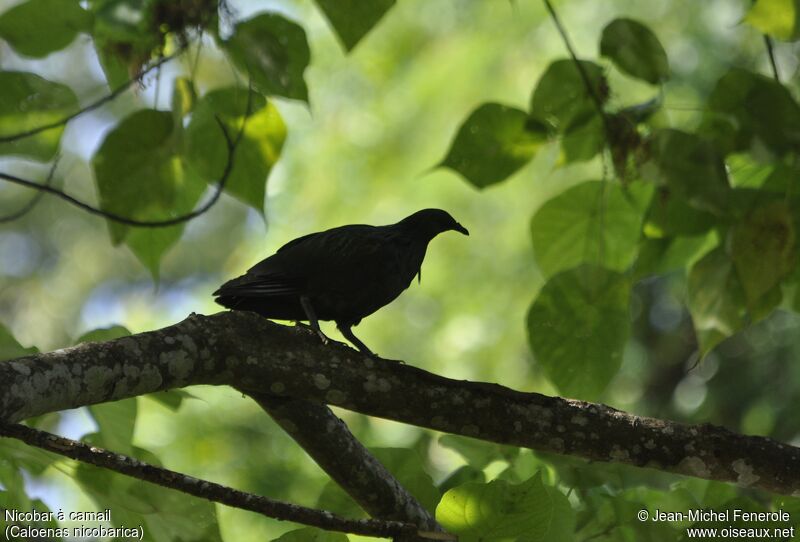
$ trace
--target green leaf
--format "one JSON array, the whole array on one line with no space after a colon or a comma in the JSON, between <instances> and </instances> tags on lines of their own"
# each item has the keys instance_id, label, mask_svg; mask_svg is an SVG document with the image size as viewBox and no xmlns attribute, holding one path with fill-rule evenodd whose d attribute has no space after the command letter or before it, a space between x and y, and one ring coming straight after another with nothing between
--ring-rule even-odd
<instances>
[{"instance_id":1,"label":"green leaf","mask_svg":"<svg viewBox=\"0 0 800 542\"><path fill-rule=\"evenodd\" d=\"M24 491L24 483L18 485L14 480L8 480L19 475L19 468L23 468L32 475L39 476L51 465L55 462L64 459L61 456L36 448L14 439L4 439L0 448L0 484L12 490L18 486L20 491Z\"/></svg>"},{"instance_id":2,"label":"green leaf","mask_svg":"<svg viewBox=\"0 0 800 542\"><path fill-rule=\"evenodd\" d=\"M11 458L9 458L9 453L2 447L0 447L0 484L8 490L0 494L2 505L11 504L7 507L12 509L18 506L30 507L30 499L25 491L25 483L22 472L17 463ZM15 440L8 439L12 442L20 442Z\"/></svg>"},{"instance_id":3,"label":"green leaf","mask_svg":"<svg viewBox=\"0 0 800 542\"><path fill-rule=\"evenodd\" d=\"M444 480L439 484L438 488L441 492L445 493L451 489L469 483L478 483L482 484L486 483L486 477L483 471L476 468L470 465L464 465L453 472Z\"/></svg>"},{"instance_id":4,"label":"green leaf","mask_svg":"<svg viewBox=\"0 0 800 542\"><path fill-rule=\"evenodd\" d=\"M717 224L715 217L710 213L699 210L689 205L687 201L672 194L667 187L662 187L656 197L652 198L647 214L647 219L644 229L645 235L651 238L659 238L679 236L696 236L708 231Z\"/></svg>"},{"instance_id":5,"label":"green leaf","mask_svg":"<svg viewBox=\"0 0 800 542\"><path fill-rule=\"evenodd\" d=\"M563 136L561 143L563 163L588 160L602 150L605 144L605 133L602 118L581 74L573 60L564 59L552 62L538 82L531 99L531 118L553 127ZM589 61L579 61L590 82L596 97L604 104L608 96L608 86L601 67Z\"/></svg>"},{"instance_id":6,"label":"green leaf","mask_svg":"<svg viewBox=\"0 0 800 542\"><path fill-rule=\"evenodd\" d=\"M131 335L131 332L123 326L119 325L114 325L104 328L100 328L86 332L73 342L74 344L78 344L86 342L103 342Z\"/></svg>"},{"instance_id":7,"label":"green leaf","mask_svg":"<svg viewBox=\"0 0 800 542\"><path fill-rule=\"evenodd\" d=\"M308 527L290 531L273 540L273 542L346 542L350 539L344 534L339 532L333 532L315 528Z\"/></svg>"},{"instance_id":8,"label":"green leaf","mask_svg":"<svg viewBox=\"0 0 800 542\"><path fill-rule=\"evenodd\" d=\"M100 509L112 508L112 523L116 526L143 526L146 540L157 542L221 542L221 538L214 503L176 491L164 488L84 464L79 464L75 471L74 479L98 505ZM159 461L151 452L135 447L134 456L151 464L159 465ZM93 439L91 435L83 439L91 443Z\"/></svg>"},{"instance_id":9,"label":"green leaf","mask_svg":"<svg viewBox=\"0 0 800 542\"><path fill-rule=\"evenodd\" d=\"M160 274L160 263L163 256L181 237L183 230L183 225L166 228L133 228L125 236L125 242L137 258L150 272L154 280L158 281ZM194 193L198 196L202 191L198 190Z\"/></svg>"},{"instance_id":10,"label":"green leaf","mask_svg":"<svg viewBox=\"0 0 800 542\"><path fill-rule=\"evenodd\" d=\"M32 73L20 72L0 72L0 114L0 137L12 135L56 121L78 109L78 99L68 86L46 80ZM57 151L63 127L59 127L9 143L0 143L0 155L15 155L24 156L43 161L51 159Z\"/></svg>"},{"instance_id":11,"label":"green leaf","mask_svg":"<svg viewBox=\"0 0 800 542\"><path fill-rule=\"evenodd\" d=\"M634 278L636 280L650 276L669 273L678 270L686 270L707 253L715 248L719 244L717 234L713 230L704 235L689 237L645 238L640 247L636 262L633 268L635 273Z\"/></svg>"},{"instance_id":12,"label":"green leaf","mask_svg":"<svg viewBox=\"0 0 800 542\"><path fill-rule=\"evenodd\" d=\"M541 123L531 119L523 111L496 103L486 103L474 110L460 128L446 157L441 164L463 175L470 183L479 188L483 188L502 181L530 161L536 152L547 140L547 128Z\"/></svg>"},{"instance_id":13,"label":"green leaf","mask_svg":"<svg viewBox=\"0 0 800 542\"><path fill-rule=\"evenodd\" d=\"M621 271L627 269L635 259L642 228L643 214L653 191L652 183L637 182L632 184L626 189L614 182L589 181L574 186L548 201L536 212L531 221L531 231L535 258L538 266L546 277L550 277L563 270L575 267L583 263L593 263L609 269Z\"/></svg>"},{"instance_id":14,"label":"green leaf","mask_svg":"<svg viewBox=\"0 0 800 542\"><path fill-rule=\"evenodd\" d=\"M253 92L251 114L248 119L243 136L237 147L233 168L226 183L225 191L263 213L266 181L271 169L278 159L286 136L286 127L274 105ZM229 158L225 139L215 117L219 117L224 122L231 139L237 133L246 113L247 89L231 87L213 91L207 94L198 102L185 135L185 154L190 165L209 183L219 180Z\"/></svg>"},{"instance_id":15,"label":"green leaf","mask_svg":"<svg viewBox=\"0 0 800 542\"><path fill-rule=\"evenodd\" d=\"M731 255L737 274L742 285L749 308L755 308L762 298L780 284L781 280L792 272L797 262L796 239L793 216L788 206L782 201L775 201L756 208L742 221L735 225L731 233Z\"/></svg>"},{"instance_id":16,"label":"green leaf","mask_svg":"<svg viewBox=\"0 0 800 542\"><path fill-rule=\"evenodd\" d=\"M708 109L700 130L715 141L719 149L726 154L736 151L758 149L765 146L774 153L780 155L796 150L800 144L800 107L787 88L770 78L741 69L735 68L726 73L717 83L708 100Z\"/></svg>"},{"instance_id":17,"label":"green leaf","mask_svg":"<svg viewBox=\"0 0 800 542\"><path fill-rule=\"evenodd\" d=\"M606 143L605 131L602 116L592 111L587 118L578 119L565 128L561 141L562 157L561 163L565 164L589 160L602 151Z\"/></svg>"},{"instance_id":18,"label":"green leaf","mask_svg":"<svg viewBox=\"0 0 800 542\"><path fill-rule=\"evenodd\" d=\"M24 356L31 355L37 353L39 350L34 347L30 347L26 348L19 344L7 328L0 324L0 361L18 358Z\"/></svg>"},{"instance_id":19,"label":"green leaf","mask_svg":"<svg viewBox=\"0 0 800 542\"><path fill-rule=\"evenodd\" d=\"M648 27L637 21L625 18L620 18L614 20L603 29L600 45L600 55L610 58L619 70L631 76L656 85L669 77L669 66L666 53L656 36Z\"/></svg>"},{"instance_id":20,"label":"green leaf","mask_svg":"<svg viewBox=\"0 0 800 542\"><path fill-rule=\"evenodd\" d=\"M675 197L686 201L695 208L714 213L722 213L726 207L729 194L729 186L724 161L712 144L696 135L672 129L663 129L654 133L649 143L652 161L647 165L653 168L650 173L669 188L671 194Z\"/></svg>"},{"instance_id":21,"label":"green leaf","mask_svg":"<svg viewBox=\"0 0 800 542\"><path fill-rule=\"evenodd\" d=\"M733 188L751 188L756 189L764 187L771 175L781 168L785 164L765 164L755 161L750 154L743 153L727 155L725 159L730 176L730 183ZM781 191L785 192L785 186Z\"/></svg>"},{"instance_id":22,"label":"green leaf","mask_svg":"<svg viewBox=\"0 0 800 542\"><path fill-rule=\"evenodd\" d=\"M0 15L0 37L6 40L21 55L39 58L64 48L71 43L79 32L88 32L92 25L92 15L81 7L79 0L29 0L12 8Z\"/></svg>"},{"instance_id":23,"label":"green leaf","mask_svg":"<svg viewBox=\"0 0 800 542\"><path fill-rule=\"evenodd\" d=\"M156 5L163 4L145 0L90 0L89 6L94 15L94 26L92 31L93 41L99 60L110 86L114 88L124 83L134 76L145 63L150 60L155 50L164 45L164 36L159 25L155 23L153 11Z\"/></svg>"},{"instance_id":24,"label":"green leaf","mask_svg":"<svg viewBox=\"0 0 800 542\"><path fill-rule=\"evenodd\" d=\"M345 47L349 52L371 30L394 4L396 0L316 0L316 1Z\"/></svg>"},{"instance_id":25,"label":"green leaf","mask_svg":"<svg viewBox=\"0 0 800 542\"><path fill-rule=\"evenodd\" d=\"M660 94L644 102L624 107L618 111L618 115L622 117L622 120L628 124L640 124L645 122L649 119L656 113L662 109L663 105L663 95Z\"/></svg>"},{"instance_id":26,"label":"green leaf","mask_svg":"<svg viewBox=\"0 0 800 542\"><path fill-rule=\"evenodd\" d=\"M324 487L316 503L316 508L327 510L343 517L360 518L366 517L366 513L354 500L333 481L329 481Z\"/></svg>"},{"instance_id":27,"label":"green leaf","mask_svg":"<svg viewBox=\"0 0 800 542\"><path fill-rule=\"evenodd\" d=\"M141 62L131 61L128 51L128 44L119 44L107 39L96 37L93 41L99 62L110 88L115 89L126 83L136 72ZM143 56L141 61L145 61L149 57Z\"/></svg>"},{"instance_id":28,"label":"green leaf","mask_svg":"<svg viewBox=\"0 0 800 542\"><path fill-rule=\"evenodd\" d=\"M149 394L146 396L160 403L167 408L173 411L177 411L180 407L184 399L197 398L194 395L182 389L173 389Z\"/></svg>"},{"instance_id":29,"label":"green leaf","mask_svg":"<svg viewBox=\"0 0 800 542\"><path fill-rule=\"evenodd\" d=\"M92 32L95 37L112 38L119 43L127 42L132 43L144 38L144 34L148 32L148 27L151 22L148 11L154 2L150 0L89 0L89 5L95 17L95 24Z\"/></svg>"},{"instance_id":30,"label":"green leaf","mask_svg":"<svg viewBox=\"0 0 800 542\"><path fill-rule=\"evenodd\" d=\"M422 459L416 450L404 448L370 448L370 451L428 511L433 512L441 496L432 479L423 467Z\"/></svg>"},{"instance_id":31,"label":"green leaf","mask_svg":"<svg viewBox=\"0 0 800 542\"><path fill-rule=\"evenodd\" d=\"M436 511L436 519L447 531L458 535L461 542L488 542L507 539L518 539L528 542L541 541L556 542L573 540L575 525L575 515L566 497L558 489L542 484L541 475L538 474L520 485L513 485L499 479L486 484L470 483L452 489L445 494Z\"/></svg>"},{"instance_id":32,"label":"green leaf","mask_svg":"<svg viewBox=\"0 0 800 542\"><path fill-rule=\"evenodd\" d=\"M310 61L310 53L304 30L298 25L276 14L266 13L237 24L232 35L223 45L230 57L237 66L252 77L253 84L264 94L280 96L307 101L308 94L303 74Z\"/></svg>"},{"instance_id":33,"label":"green leaf","mask_svg":"<svg viewBox=\"0 0 800 542\"><path fill-rule=\"evenodd\" d=\"M800 25L797 20L800 16L800 0L757 0L745 17L745 21L763 33L771 35L782 40L793 40L800 37Z\"/></svg>"},{"instance_id":34,"label":"green leaf","mask_svg":"<svg viewBox=\"0 0 800 542\"><path fill-rule=\"evenodd\" d=\"M122 454L130 455L133 448L132 444L137 413L137 397L122 400L92 405L88 407L90 414L97 424L99 429L95 441L97 445Z\"/></svg>"},{"instance_id":35,"label":"green leaf","mask_svg":"<svg viewBox=\"0 0 800 542\"><path fill-rule=\"evenodd\" d=\"M563 59L553 62L549 66L538 82L531 99L531 116L537 119L549 123L563 133L568 127L577 125L578 119L588 119L592 115L597 113L596 106L576 65L572 60ZM608 86L602 68L596 64L586 61L579 61L586 73L597 97L604 104L608 97Z\"/></svg>"},{"instance_id":36,"label":"green leaf","mask_svg":"<svg viewBox=\"0 0 800 542\"><path fill-rule=\"evenodd\" d=\"M443 435L439 440L440 445L458 452L473 467L477 469L483 469L490 463L496 460L502 459L510 461L519 454L519 448L512 446L501 445L482 441L456 435Z\"/></svg>"},{"instance_id":37,"label":"green leaf","mask_svg":"<svg viewBox=\"0 0 800 542\"><path fill-rule=\"evenodd\" d=\"M717 248L695 263L688 276L688 307L692 317L700 348L701 355L705 355L723 340L740 330L744 325L744 304L742 288L734 270L733 263L722 248Z\"/></svg>"},{"instance_id":38,"label":"green leaf","mask_svg":"<svg viewBox=\"0 0 800 542\"><path fill-rule=\"evenodd\" d=\"M14 510L26 513L37 511L40 519L32 521L6 521L6 517L1 525L4 533L4 540L44 540L51 542L64 540L60 536L46 537L8 536L12 533L6 530L7 526L15 525L22 528L45 529L55 529L59 527L54 514L46 504L39 499L31 499L25 493L24 481L20 478L19 483L14 485L3 483L7 491L0 490L0 509L5 517L6 510ZM52 531L57 534L62 534L57 531Z\"/></svg>"},{"instance_id":39,"label":"green leaf","mask_svg":"<svg viewBox=\"0 0 800 542\"><path fill-rule=\"evenodd\" d=\"M566 396L588 400L593 400L603 391L619 369L630 326L628 308L630 284L627 278L619 273L588 264L558 274L548 280L530 308L527 319L529 340L536 362L540 364L550 381Z\"/></svg>"},{"instance_id":40,"label":"green leaf","mask_svg":"<svg viewBox=\"0 0 800 542\"><path fill-rule=\"evenodd\" d=\"M100 199L101 208L128 217L143 220L161 220L187 213L193 209L205 187L204 183L185 167L178 153L172 113L163 111L141 110L127 117L107 135L92 161ZM114 244L125 241L137 256L150 270L157 278L160 260L164 252L180 238L184 224L163 228L129 228L109 221L111 237Z\"/></svg>"},{"instance_id":41,"label":"green leaf","mask_svg":"<svg viewBox=\"0 0 800 542\"><path fill-rule=\"evenodd\" d=\"M193 82L190 78L184 76L175 78L171 104L171 109L176 118L181 119L186 115L194 110L197 100L196 89Z\"/></svg>"}]
</instances>

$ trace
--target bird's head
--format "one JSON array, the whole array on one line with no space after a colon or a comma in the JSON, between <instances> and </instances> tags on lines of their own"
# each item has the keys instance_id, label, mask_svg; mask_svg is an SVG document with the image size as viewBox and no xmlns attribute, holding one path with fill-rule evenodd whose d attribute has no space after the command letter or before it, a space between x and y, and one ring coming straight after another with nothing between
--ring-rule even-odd
<instances>
[{"instance_id":1,"label":"bird's head","mask_svg":"<svg viewBox=\"0 0 800 542\"><path fill-rule=\"evenodd\" d=\"M423 236L429 240L446 231L456 231L469 236L468 230L455 220L450 214L443 210L439 209L423 209L403 219L400 224Z\"/></svg>"}]
</instances>

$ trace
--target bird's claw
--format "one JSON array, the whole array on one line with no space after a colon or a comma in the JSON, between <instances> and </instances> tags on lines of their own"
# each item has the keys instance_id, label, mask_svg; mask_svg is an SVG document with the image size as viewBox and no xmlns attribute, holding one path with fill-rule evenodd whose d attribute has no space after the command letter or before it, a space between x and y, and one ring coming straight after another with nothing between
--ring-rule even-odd
<instances>
[{"instance_id":1,"label":"bird's claw","mask_svg":"<svg viewBox=\"0 0 800 542\"><path fill-rule=\"evenodd\" d=\"M324 335L324 334L320 329L316 329L312 326L296 320L295 324L296 328L303 332L308 333L314 334L321 340L322 344L327 345L331 343L331 339Z\"/></svg>"},{"instance_id":2,"label":"bird's claw","mask_svg":"<svg viewBox=\"0 0 800 542\"><path fill-rule=\"evenodd\" d=\"M399 364L406 365L406 362L402 360L389 359L387 358L384 360L387 361L397 363Z\"/></svg>"}]
</instances>

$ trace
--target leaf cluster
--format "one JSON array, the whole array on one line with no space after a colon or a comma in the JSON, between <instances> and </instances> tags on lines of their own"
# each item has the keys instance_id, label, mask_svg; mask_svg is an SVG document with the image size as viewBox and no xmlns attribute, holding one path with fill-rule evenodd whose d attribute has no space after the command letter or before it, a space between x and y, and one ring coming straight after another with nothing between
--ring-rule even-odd
<instances>
[{"instance_id":1,"label":"leaf cluster","mask_svg":"<svg viewBox=\"0 0 800 542\"><path fill-rule=\"evenodd\" d=\"M490 188L518 173L548 146L558 146L558 168L591 161L609 162L612 174L578 181L543 203L530 218L530 231L535 263L547 281L532 302L525 322L536 363L561 394L586 399L600 398L619 371L631 331L630 304L634 286L651 277L679 276L701 355L781 307L795 311L800 304L797 287L798 169L800 110L792 88L770 77L735 66L718 79L702 105L702 119L694 129L677 128L664 121L664 95L671 76L668 56L653 30L630 18L619 18L604 27L598 47L600 61L557 59L540 75L525 109L493 102L480 105L462 122L441 165L455 171L480 190ZM224 191L262 214L267 178L280 158L288 131L274 100L310 100L305 74L312 57L304 29L281 13L265 12L230 24L230 33L221 30L233 15L220 0L28 0L0 15L0 37L23 57L42 58L67 48L80 34L90 37L111 90L123 85L163 54L199 46L203 35L253 85L198 86L192 74L174 76L169 107L142 107L120 119L103 137L91 161L99 209L146 221L183 215L196 207L208 185L219 179L228 162L223 127L232 134L247 120ZM418 453L403 449L374 449L374 453L447 529L465 540L573 540L675 540L679 526L636 522L634 513L643 508L738 507L755 511L783 508L800 512L796 499L751 498L721 484L670 479L659 485L629 468L592 466L444 436L438 444L456 452L465 464L436 483ZM37 476L49 468L69 468L78 485L101 507L114 506L116 522L142 525L155 540L221 540L214 506L84 467L67 465L44 453L4 443L0 453L0 504L7 508L47 510L43 502L27 497L22 471ZM29 72L0 70L0 137L10 137L76 114L82 101L70 87ZM315 1L346 50L351 51L394 5L394 0ZM139 404L134 399L88 409L97 430L85 440L159 464L151 452L132 444ZM127 245L155 276L163 255L182 237L183 224L158 230L132 227L108 221L111 243ZM745 19L755 28L780 40L798 38L797 0L757 0ZM63 125L0 144L0 154L44 162L52 160L62 144ZM641 103L617 104L609 72L649 85L653 98ZM331 483L319 496L317 506L353 516L360 513L341 489ZM0 360L30 354L0 327ZM344 537L303 528L278 539L295 542ZM188 395L172 392L154 397L170 409L179 409ZM124 328L102 329L78 340L104 340L128 333ZM30 422L51 428L58 423L57 415Z\"/></svg>"},{"instance_id":2,"label":"leaf cluster","mask_svg":"<svg viewBox=\"0 0 800 542\"><path fill-rule=\"evenodd\" d=\"M618 372L630 334L629 305L634 284L649 277L683 273L685 303L692 316L701 358L730 336L771 314L779 306L796 309L798 201L793 182L798 173L800 107L788 87L772 78L735 66L716 81L702 108L701 121L692 132L664 123L663 98L670 75L668 56L653 31L637 21L621 17L603 28L598 50L612 65L604 66L590 61L556 60L544 72L532 92L528 111L493 103L481 104L461 125L441 166L454 170L479 189L502 182L530 162L545 145L557 144L561 150L557 168L597 158L611 163L614 175L577 183L545 201L532 217L530 229L536 263L547 280L530 307L527 320L530 345L537 362L561 394L590 400L598 398ZM611 68L652 87L653 98L643 103L615 105L608 75ZM749 18L767 8L758 3Z\"/></svg>"}]
</instances>

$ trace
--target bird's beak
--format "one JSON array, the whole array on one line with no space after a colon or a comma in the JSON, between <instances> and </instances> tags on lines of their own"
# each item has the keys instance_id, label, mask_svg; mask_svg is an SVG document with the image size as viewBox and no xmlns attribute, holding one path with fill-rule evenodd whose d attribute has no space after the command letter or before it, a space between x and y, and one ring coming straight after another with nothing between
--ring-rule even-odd
<instances>
[{"instance_id":1,"label":"bird's beak","mask_svg":"<svg viewBox=\"0 0 800 542\"><path fill-rule=\"evenodd\" d=\"M464 227L461 224L457 223L455 227L452 230L457 231L467 236L469 236L469 231Z\"/></svg>"}]
</instances>

